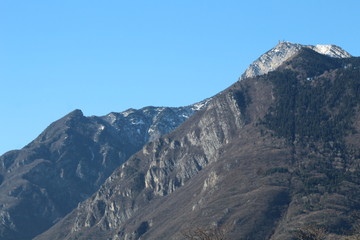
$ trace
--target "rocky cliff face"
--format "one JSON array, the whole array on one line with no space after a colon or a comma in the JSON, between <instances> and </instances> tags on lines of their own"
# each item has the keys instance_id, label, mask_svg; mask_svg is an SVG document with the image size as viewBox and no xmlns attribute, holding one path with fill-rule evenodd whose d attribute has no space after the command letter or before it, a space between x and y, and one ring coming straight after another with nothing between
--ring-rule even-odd
<instances>
[{"instance_id":1,"label":"rocky cliff face","mask_svg":"<svg viewBox=\"0 0 360 240\"><path fill-rule=\"evenodd\" d=\"M90 199L79 205L78 209L71 214L71 223L68 230L69 236L60 235L58 239L72 239L82 235L86 238L105 238L112 237L116 239L137 239L144 233L143 226L152 225L152 220L145 221L138 230L129 231L124 227L133 216L144 213L150 204L174 193L211 163L215 163L218 159L222 145L236 136L236 129L241 129L247 120L241 113L240 108L245 104L241 89L235 89L225 92L212 101L207 107L206 111L201 111L174 132L167 136L152 142L147 145L112 174L98 192ZM89 234L83 235L83 231L89 230ZM103 230L107 232L104 236ZM69 220L64 220L65 224Z\"/></svg>"},{"instance_id":2,"label":"rocky cliff face","mask_svg":"<svg viewBox=\"0 0 360 240\"><path fill-rule=\"evenodd\" d=\"M113 113L100 117L85 117L80 110L76 110L50 125L40 136L21 150L9 152L0 157L0 239L30 239L48 228L77 206L79 202L85 200L99 188L115 169L141 148L148 141L157 139L161 136L173 130L186 120L194 113L206 106L209 100L186 107L174 108L160 107L148 107L138 110L132 109L119 113Z\"/></svg>"},{"instance_id":3,"label":"rocky cliff face","mask_svg":"<svg viewBox=\"0 0 360 240\"><path fill-rule=\"evenodd\" d=\"M356 58L331 58L305 47L299 50L269 74L243 79L213 98L209 104L174 131L147 144L114 172L94 195L82 203L73 211L48 231L35 239L39 239L183 239L183 232L199 227L205 229L214 228L223 229L228 239L267 239L280 240L291 239L297 230L308 223L320 226L327 230L331 239L338 239L356 229L356 212L360 205L359 135L360 61Z\"/></svg>"},{"instance_id":4,"label":"rocky cliff face","mask_svg":"<svg viewBox=\"0 0 360 240\"><path fill-rule=\"evenodd\" d=\"M276 46L261 56L251 64L241 77L241 79L252 77L268 73L275 70L283 63L299 52L302 48L308 48L313 50L321 54L335 58L348 58L352 56L341 48L335 45L304 45L283 41Z\"/></svg>"}]
</instances>

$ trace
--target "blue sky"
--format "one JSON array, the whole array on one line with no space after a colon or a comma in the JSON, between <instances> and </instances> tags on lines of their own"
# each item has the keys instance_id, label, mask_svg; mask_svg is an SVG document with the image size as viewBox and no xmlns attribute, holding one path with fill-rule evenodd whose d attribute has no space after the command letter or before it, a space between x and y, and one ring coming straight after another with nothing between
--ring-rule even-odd
<instances>
[{"instance_id":1,"label":"blue sky","mask_svg":"<svg viewBox=\"0 0 360 240\"><path fill-rule=\"evenodd\" d=\"M285 40L305 44L337 44L355 56L360 56L360 13L360 1L354 0L334 1L330 0L302 1L238 1L224 0L220 1L204 0L144 0L132 1L110 0L0 0L0 82L1 86L0 103L0 154L9 150L21 148L40 134L49 124L75 109L81 109L85 115L104 115L113 111L117 112L132 108L139 108L150 105L159 106L178 106L187 105L200 101L217 93L234 83L250 63L263 53L277 44L278 40Z\"/></svg>"}]
</instances>

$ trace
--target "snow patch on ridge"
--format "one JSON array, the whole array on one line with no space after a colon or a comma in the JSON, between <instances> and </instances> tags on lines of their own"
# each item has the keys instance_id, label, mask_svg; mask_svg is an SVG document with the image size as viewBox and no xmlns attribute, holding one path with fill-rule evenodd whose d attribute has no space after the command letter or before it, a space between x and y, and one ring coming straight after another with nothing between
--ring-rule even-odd
<instances>
[{"instance_id":1,"label":"snow patch on ridge","mask_svg":"<svg viewBox=\"0 0 360 240\"><path fill-rule=\"evenodd\" d=\"M278 67L285 61L293 56L303 48L308 48L313 50L321 54L336 58L347 58L352 56L347 52L341 48L335 45L304 45L283 41L282 41L272 49L262 55L256 60L252 63L244 73L239 80L246 78L265 74L276 69Z\"/></svg>"},{"instance_id":2,"label":"snow patch on ridge","mask_svg":"<svg viewBox=\"0 0 360 240\"><path fill-rule=\"evenodd\" d=\"M350 54L341 48L335 45L317 45L313 46L306 46L321 54L336 58L345 58L352 57Z\"/></svg>"},{"instance_id":3,"label":"snow patch on ridge","mask_svg":"<svg viewBox=\"0 0 360 240\"><path fill-rule=\"evenodd\" d=\"M208 104L212 99L213 98L210 98L206 99L198 103L196 103L192 105L192 110L194 111L198 111L202 109L206 106L208 105Z\"/></svg>"}]
</instances>

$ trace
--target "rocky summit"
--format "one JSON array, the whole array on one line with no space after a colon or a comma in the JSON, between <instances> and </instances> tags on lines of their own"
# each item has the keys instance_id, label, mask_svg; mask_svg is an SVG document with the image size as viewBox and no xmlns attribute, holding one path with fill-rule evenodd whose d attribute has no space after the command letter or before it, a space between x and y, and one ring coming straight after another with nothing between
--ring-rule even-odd
<instances>
[{"instance_id":1,"label":"rocky summit","mask_svg":"<svg viewBox=\"0 0 360 240\"><path fill-rule=\"evenodd\" d=\"M80 111L73 112L53 124L33 142L20 151L9 152L1 157L1 239L71 240L202 239L302 240L307 239L358 239L360 219L360 60L334 45L316 45L312 46L282 42L255 61L236 83L208 100L185 108L150 108L114 113L101 117L84 117Z\"/></svg>"},{"instance_id":2,"label":"rocky summit","mask_svg":"<svg viewBox=\"0 0 360 240\"><path fill-rule=\"evenodd\" d=\"M307 48L311 49L321 54L335 58L348 58L352 56L347 52L341 48L335 45L303 45L295 43L284 41L279 41L278 45L262 55L250 65L247 69L243 74L240 79L262 75L274 70L279 67L282 63L290 58L296 54L302 49Z\"/></svg>"}]
</instances>

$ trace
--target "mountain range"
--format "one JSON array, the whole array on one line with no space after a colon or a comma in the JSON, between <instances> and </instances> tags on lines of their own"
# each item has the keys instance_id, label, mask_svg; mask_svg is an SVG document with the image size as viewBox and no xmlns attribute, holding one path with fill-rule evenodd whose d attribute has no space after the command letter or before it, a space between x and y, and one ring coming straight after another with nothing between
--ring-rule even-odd
<instances>
[{"instance_id":1,"label":"mountain range","mask_svg":"<svg viewBox=\"0 0 360 240\"><path fill-rule=\"evenodd\" d=\"M145 239L190 239L201 228L204 232L219 231L227 239L265 239L282 240L295 238L312 228L321 229L329 239L343 239L357 234L360 184L359 147L360 61L339 47L332 45L303 45L280 41L279 44L256 60L233 85L216 95L200 103L180 108L160 108L150 107L138 110L131 109L121 113L111 113L102 117L84 117L80 110L76 110L49 126L38 138L21 150L9 152L1 156L0 215L0 233L1 239Z\"/></svg>"}]
</instances>

